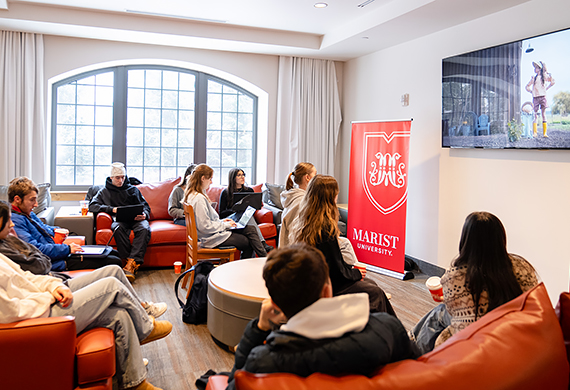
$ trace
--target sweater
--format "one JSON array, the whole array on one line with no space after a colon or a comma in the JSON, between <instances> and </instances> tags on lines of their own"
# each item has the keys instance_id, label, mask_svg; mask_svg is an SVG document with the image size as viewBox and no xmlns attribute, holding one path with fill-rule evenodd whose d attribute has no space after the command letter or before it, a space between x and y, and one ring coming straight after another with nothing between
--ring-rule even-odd
<instances>
[{"instance_id":1,"label":"sweater","mask_svg":"<svg viewBox=\"0 0 570 390\"><path fill-rule=\"evenodd\" d=\"M229 195L227 187L221 192L219 201L219 205L218 209L220 218L224 218L234 213L232 209L235 203L232 196L231 202L229 199ZM235 191L234 193L239 192L254 192L253 188L248 187L244 185L240 189Z\"/></svg>"},{"instance_id":2,"label":"sweater","mask_svg":"<svg viewBox=\"0 0 570 390\"><path fill-rule=\"evenodd\" d=\"M197 233L200 246L206 248L215 248L227 240L230 236L231 232L227 230L229 228L229 224L225 223L221 220L216 212L212 207L209 200L205 194L196 192L191 192L185 201L193 207L195 216Z\"/></svg>"},{"instance_id":3,"label":"sweater","mask_svg":"<svg viewBox=\"0 0 570 390\"><path fill-rule=\"evenodd\" d=\"M63 285L60 279L44 275L35 275L28 271L23 271L18 265L2 254L0 254L0 314L0 323L9 323L26 319L49 317L51 305L56 302L52 292Z\"/></svg>"},{"instance_id":4,"label":"sweater","mask_svg":"<svg viewBox=\"0 0 570 390\"><path fill-rule=\"evenodd\" d=\"M171 217L175 220L184 219L183 199L184 197L184 189L177 185L172 191L169 197L169 205L168 212Z\"/></svg>"}]
</instances>

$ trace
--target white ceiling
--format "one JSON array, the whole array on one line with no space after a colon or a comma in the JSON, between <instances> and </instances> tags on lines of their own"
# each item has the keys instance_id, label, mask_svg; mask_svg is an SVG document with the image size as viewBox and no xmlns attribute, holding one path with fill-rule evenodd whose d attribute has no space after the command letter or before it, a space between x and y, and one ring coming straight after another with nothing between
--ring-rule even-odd
<instances>
[{"instance_id":1,"label":"white ceiling","mask_svg":"<svg viewBox=\"0 0 570 390\"><path fill-rule=\"evenodd\" d=\"M151 44L268 54L291 55L346 60L364 55L515 6L531 0L322 0L329 6L321 10L314 7L316 0L159 0L7 0L0 0L0 29L33 32L47 34Z\"/></svg>"}]
</instances>

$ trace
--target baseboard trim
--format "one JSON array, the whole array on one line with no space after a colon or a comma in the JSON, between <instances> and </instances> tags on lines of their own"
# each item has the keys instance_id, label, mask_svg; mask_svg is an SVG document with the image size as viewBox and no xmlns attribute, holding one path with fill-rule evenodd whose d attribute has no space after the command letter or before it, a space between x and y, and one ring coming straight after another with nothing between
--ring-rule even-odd
<instances>
[{"instance_id":1,"label":"baseboard trim","mask_svg":"<svg viewBox=\"0 0 570 390\"><path fill-rule=\"evenodd\" d=\"M445 273L446 269L417 258L413 257L409 255L405 255L406 258L414 262L418 266L420 271L424 274L430 276L437 276L441 277Z\"/></svg>"}]
</instances>

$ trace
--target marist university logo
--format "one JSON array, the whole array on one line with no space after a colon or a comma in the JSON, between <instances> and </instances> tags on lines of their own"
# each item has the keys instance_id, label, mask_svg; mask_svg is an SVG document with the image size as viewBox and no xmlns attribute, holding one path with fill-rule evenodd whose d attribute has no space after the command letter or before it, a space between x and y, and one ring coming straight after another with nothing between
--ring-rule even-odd
<instances>
[{"instance_id":1,"label":"marist university logo","mask_svg":"<svg viewBox=\"0 0 570 390\"><path fill-rule=\"evenodd\" d=\"M388 135L384 132L364 133L364 154L362 172L362 178L365 192L370 202L383 214L390 214L396 210L405 203L407 196L408 145L409 131L396 131Z\"/></svg>"}]
</instances>

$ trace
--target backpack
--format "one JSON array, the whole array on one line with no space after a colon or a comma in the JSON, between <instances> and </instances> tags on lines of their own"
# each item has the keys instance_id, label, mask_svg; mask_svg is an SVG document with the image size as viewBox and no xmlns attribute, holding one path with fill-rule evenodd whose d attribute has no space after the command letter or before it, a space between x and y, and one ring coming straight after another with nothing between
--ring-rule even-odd
<instances>
[{"instance_id":1,"label":"backpack","mask_svg":"<svg viewBox=\"0 0 570 390\"><path fill-rule=\"evenodd\" d=\"M201 261L180 275L175 283L174 290L181 309L183 309L182 318L183 322L190 324L199 324L207 322L207 302L208 280L209 273L214 269L214 264L209 261ZM190 293L185 304L181 300L178 295L178 288L180 281L190 272L195 272L193 285L191 287Z\"/></svg>"}]
</instances>

